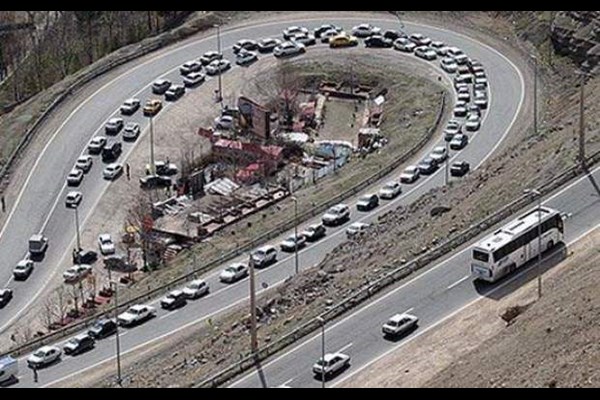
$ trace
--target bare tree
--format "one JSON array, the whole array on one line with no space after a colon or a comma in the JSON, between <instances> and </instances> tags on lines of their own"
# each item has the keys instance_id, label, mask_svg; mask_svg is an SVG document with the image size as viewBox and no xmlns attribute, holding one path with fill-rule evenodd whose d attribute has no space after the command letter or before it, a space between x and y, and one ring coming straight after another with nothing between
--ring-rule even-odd
<instances>
[{"instance_id":1,"label":"bare tree","mask_svg":"<svg viewBox=\"0 0 600 400\"><path fill-rule=\"evenodd\" d=\"M48 296L44 301L42 307L42 311L41 316L43 325L48 329L52 326L55 321L55 311L56 307L55 300L52 296Z\"/></svg>"},{"instance_id":2,"label":"bare tree","mask_svg":"<svg viewBox=\"0 0 600 400\"><path fill-rule=\"evenodd\" d=\"M67 291L63 285L59 285L55 290L56 300L55 305L57 313L56 313L58 317L61 324L63 323L67 313L68 309L68 295Z\"/></svg>"}]
</instances>

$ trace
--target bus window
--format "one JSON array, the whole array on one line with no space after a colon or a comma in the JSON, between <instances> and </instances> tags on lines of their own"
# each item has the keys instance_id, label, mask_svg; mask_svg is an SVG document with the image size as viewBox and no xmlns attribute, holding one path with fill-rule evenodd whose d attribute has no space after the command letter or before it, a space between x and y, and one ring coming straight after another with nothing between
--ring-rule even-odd
<instances>
[{"instance_id":1,"label":"bus window","mask_svg":"<svg viewBox=\"0 0 600 400\"><path fill-rule=\"evenodd\" d=\"M486 263L489 261L489 255L487 252L483 252L478 250L473 250L473 259Z\"/></svg>"}]
</instances>

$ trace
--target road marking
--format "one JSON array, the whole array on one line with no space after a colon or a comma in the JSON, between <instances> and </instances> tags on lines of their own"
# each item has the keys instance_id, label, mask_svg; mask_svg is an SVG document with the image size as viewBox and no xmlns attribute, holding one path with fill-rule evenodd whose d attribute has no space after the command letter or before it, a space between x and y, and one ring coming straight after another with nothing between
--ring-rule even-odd
<instances>
[{"instance_id":1,"label":"road marking","mask_svg":"<svg viewBox=\"0 0 600 400\"><path fill-rule=\"evenodd\" d=\"M123 336L124 336L129 333L129 330L124 330L123 332L119 331L119 339ZM112 336L111 336L109 340L116 340L116 334ZM120 330L122 329L121 327Z\"/></svg>"},{"instance_id":2,"label":"road marking","mask_svg":"<svg viewBox=\"0 0 600 400\"><path fill-rule=\"evenodd\" d=\"M340 353L350 348L353 344L352 342L348 344L339 349L336 353Z\"/></svg>"},{"instance_id":3,"label":"road marking","mask_svg":"<svg viewBox=\"0 0 600 400\"><path fill-rule=\"evenodd\" d=\"M287 386L296 378L292 378L285 382L278 386Z\"/></svg>"},{"instance_id":4,"label":"road marking","mask_svg":"<svg viewBox=\"0 0 600 400\"><path fill-rule=\"evenodd\" d=\"M466 280L468 280L470 277L470 275L467 275L465 276L459 280L448 286L447 289L451 289L458 285Z\"/></svg>"},{"instance_id":5,"label":"road marking","mask_svg":"<svg viewBox=\"0 0 600 400\"><path fill-rule=\"evenodd\" d=\"M180 309L178 310L169 312L166 314L158 318L158 320L160 320L176 314L182 309Z\"/></svg>"},{"instance_id":6,"label":"road marking","mask_svg":"<svg viewBox=\"0 0 600 400\"><path fill-rule=\"evenodd\" d=\"M411 307L411 308L407 310L403 313L401 314L407 314L413 311L414 309L414 307Z\"/></svg>"}]
</instances>

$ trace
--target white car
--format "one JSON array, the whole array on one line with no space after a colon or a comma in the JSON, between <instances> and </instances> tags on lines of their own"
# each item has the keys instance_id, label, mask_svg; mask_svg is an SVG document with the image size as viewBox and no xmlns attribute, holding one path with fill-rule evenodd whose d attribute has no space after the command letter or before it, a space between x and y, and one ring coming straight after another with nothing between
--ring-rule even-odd
<instances>
[{"instance_id":1,"label":"white car","mask_svg":"<svg viewBox=\"0 0 600 400\"><path fill-rule=\"evenodd\" d=\"M199 84L204 82L206 78L206 75L202 72L193 72L184 77L183 82L185 87L193 87L199 85Z\"/></svg>"},{"instance_id":2,"label":"white car","mask_svg":"<svg viewBox=\"0 0 600 400\"><path fill-rule=\"evenodd\" d=\"M415 34L410 35L409 39L413 42L418 46L429 46L432 42L432 40L428 37L424 36L424 35L419 33L415 33Z\"/></svg>"},{"instance_id":3,"label":"white car","mask_svg":"<svg viewBox=\"0 0 600 400\"><path fill-rule=\"evenodd\" d=\"M125 115L131 115L135 113L140 107L140 100L136 98L131 98L126 100L120 108L121 113Z\"/></svg>"},{"instance_id":4,"label":"white car","mask_svg":"<svg viewBox=\"0 0 600 400\"><path fill-rule=\"evenodd\" d=\"M455 105L453 112L454 117L462 117L466 116L467 112L467 103L463 101L458 101Z\"/></svg>"},{"instance_id":5,"label":"white car","mask_svg":"<svg viewBox=\"0 0 600 400\"><path fill-rule=\"evenodd\" d=\"M112 163L107 166L103 171L103 176L104 178L109 180L113 180L121 174L123 170L123 166L121 164L117 163Z\"/></svg>"},{"instance_id":6,"label":"white car","mask_svg":"<svg viewBox=\"0 0 600 400\"><path fill-rule=\"evenodd\" d=\"M488 102L487 93L484 91L476 91L475 94L473 103L482 109L486 109L488 106Z\"/></svg>"},{"instance_id":7,"label":"white car","mask_svg":"<svg viewBox=\"0 0 600 400\"><path fill-rule=\"evenodd\" d=\"M37 369L41 367L45 366L56 361L61 357L62 353L61 349L55 346L44 346L36 351L31 355L30 355L27 360L28 367Z\"/></svg>"},{"instance_id":8,"label":"white car","mask_svg":"<svg viewBox=\"0 0 600 400\"><path fill-rule=\"evenodd\" d=\"M352 238L356 237L360 235L364 232L366 231L366 229L370 227L370 224L362 222L355 222L348 227L346 231L346 234L348 238Z\"/></svg>"},{"instance_id":9,"label":"white car","mask_svg":"<svg viewBox=\"0 0 600 400\"><path fill-rule=\"evenodd\" d=\"M189 75L190 73L199 72L202 68L203 67L201 62L196 60L192 60L185 63L180 67L180 73L183 75Z\"/></svg>"},{"instance_id":10,"label":"white car","mask_svg":"<svg viewBox=\"0 0 600 400\"><path fill-rule=\"evenodd\" d=\"M195 299L205 295L209 293L209 286L204 280L200 279L199 280L195 280L189 283L183 290L185 296L190 299Z\"/></svg>"},{"instance_id":11,"label":"white car","mask_svg":"<svg viewBox=\"0 0 600 400\"><path fill-rule=\"evenodd\" d=\"M420 175L419 168L416 166L410 166L406 168L405 168L404 172L400 175L400 179L399 177L401 183L413 183L418 179Z\"/></svg>"},{"instance_id":12,"label":"white car","mask_svg":"<svg viewBox=\"0 0 600 400\"><path fill-rule=\"evenodd\" d=\"M475 131L479 130L481 122L480 123L480 118L477 114L471 113L467 116L467 117L465 125L466 130L469 131Z\"/></svg>"},{"instance_id":13,"label":"white car","mask_svg":"<svg viewBox=\"0 0 600 400\"><path fill-rule=\"evenodd\" d=\"M220 130L229 130L233 128L234 126L234 120L233 116L229 115L222 115L224 116L217 117L214 122L215 128L215 129Z\"/></svg>"},{"instance_id":14,"label":"white car","mask_svg":"<svg viewBox=\"0 0 600 400\"><path fill-rule=\"evenodd\" d=\"M345 34L345 32L336 30L337 29L331 29L322 33L320 39L322 43L329 43L329 40L333 37L337 36L341 34Z\"/></svg>"},{"instance_id":15,"label":"white car","mask_svg":"<svg viewBox=\"0 0 600 400\"><path fill-rule=\"evenodd\" d=\"M256 52L249 51L241 49L238 53L236 57L236 64L240 65L241 66L245 66L250 64L258 60L258 57Z\"/></svg>"},{"instance_id":16,"label":"white car","mask_svg":"<svg viewBox=\"0 0 600 400\"><path fill-rule=\"evenodd\" d=\"M294 234L292 234L280 243L280 247L282 251L293 252L297 249L295 248L299 249L303 248L306 244L306 238L302 234L298 234L297 238Z\"/></svg>"},{"instance_id":17,"label":"white car","mask_svg":"<svg viewBox=\"0 0 600 400\"><path fill-rule=\"evenodd\" d=\"M121 118L111 118L105 125L105 133L109 135L117 135L123 127L124 125L124 120Z\"/></svg>"},{"instance_id":18,"label":"white car","mask_svg":"<svg viewBox=\"0 0 600 400\"><path fill-rule=\"evenodd\" d=\"M218 59L220 60L215 60L211 62L207 67L206 65L206 73L209 75L217 75L222 73L226 71L231 68L231 64L229 60L225 59Z\"/></svg>"},{"instance_id":19,"label":"white car","mask_svg":"<svg viewBox=\"0 0 600 400\"><path fill-rule=\"evenodd\" d=\"M171 84L172 84L170 80L166 79L157 79L152 85L152 93L159 95L163 94L170 88Z\"/></svg>"},{"instance_id":20,"label":"white car","mask_svg":"<svg viewBox=\"0 0 600 400\"><path fill-rule=\"evenodd\" d=\"M351 32L353 36L355 36L359 38L366 38L374 35L381 34L381 29L377 27L373 26L369 24L361 24L353 27Z\"/></svg>"},{"instance_id":21,"label":"white car","mask_svg":"<svg viewBox=\"0 0 600 400\"><path fill-rule=\"evenodd\" d=\"M456 120L452 119L450 120L449 120L444 131L444 138L447 142L451 141L454 136L454 135L458 134L462 132L462 128L460 122Z\"/></svg>"},{"instance_id":22,"label":"white car","mask_svg":"<svg viewBox=\"0 0 600 400\"><path fill-rule=\"evenodd\" d=\"M224 58L222 54L215 51L208 51L201 56L199 60L200 61L202 65L207 65L214 61L220 59Z\"/></svg>"},{"instance_id":23,"label":"white car","mask_svg":"<svg viewBox=\"0 0 600 400\"><path fill-rule=\"evenodd\" d=\"M444 56L447 54L448 46L446 46L444 42L440 41L432 41L430 45L431 48L440 56Z\"/></svg>"},{"instance_id":24,"label":"white car","mask_svg":"<svg viewBox=\"0 0 600 400\"><path fill-rule=\"evenodd\" d=\"M446 148L443 146L438 146L433 149L433 150L429 157L430 158L435 161L438 165L445 161L448 157L448 153Z\"/></svg>"},{"instance_id":25,"label":"white car","mask_svg":"<svg viewBox=\"0 0 600 400\"><path fill-rule=\"evenodd\" d=\"M325 226L331 226L338 225L350 219L350 211L349 207L345 204L339 204L330 208L322 217L322 221Z\"/></svg>"},{"instance_id":26,"label":"white car","mask_svg":"<svg viewBox=\"0 0 600 400\"><path fill-rule=\"evenodd\" d=\"M88 150L89 154L96 154L94 155L100 154L107 141L106 137L102 136L98 136L93 138L90 142L88 146Z\"/></svg>"},{"instance_id":27,"label":"white car","mask_svg":"<svg viewBox=\"0 0 600 400\"><path fill-rule=\"evenodd\" d=\"M221 273L219 277L220 281L224 282L231 283L235 282L247 276L248 274L248 266L242 263L234 263L229 266L224 270Z\"/></svg>"},{"instance_id":28,"label":"white car","mask_svg":"<svg viewBox=\"0 0 600 400\"><path fill-rule=\"evenodd\" d=\"M252 253L251 257L255 267L260 268L265 267L275 262L277 258L277 251L275 247L270 245L265 245Z\"/></svg>"},{"instance_id":29,"label":"white car","mask_svg":"<svg viewBox=\"0 0 600 400\"><path fill-rule=\"evenodd\" d=\"M417 46L415 43L411 41L407 38L399 38L394 41L394 49L405 52L413 52Z\"/></svg>"},{"instance_id":30,"label":"white car","mask_svg":"<svg viewBox=\"0 0 600 400\"><path fill-rule=\"evenodd\" d=\"M130 307L127 311L119 315L117 319L117 323L122 326L131 326L135 324L140 323L153 317L156 315L156 311L154 307L147 305L135 305Z\"/></svg>"},{"instance_id":31,"label":"white car","mask_svg":"<svg viewBox=\"0 0 600 400\"><path fill-rule=\"evenodd\" d=\"M402 192L400 183L395 181L392 181L387 183L380 189L378 193L380 198L383 199L392 199L399 195Z\"/></svg>"},{"instance_id":32,"label":"white car","mask_svg":"<svg viewBox=\"0 0 600 400\"><path fill-rule=\"evenodd\" d=\"M81 192L74 191L68 192L66 197L65 204L67 208L74 208L78 207L82 200L83 196Z\"/></svg>"},{"instance_id":33,"label":"white car","mask_svg":"<svg viewBox=\"0 0 600 400\"><path fill-rule=\"evenodd\" d=\"M123 133L123 139L126 140L135 141L139 136L141 132L141 129L139 124L135 122L128 122L125 127Z\"/></svg>"},{"instance_id":34,"label":"white car","mask_svg":"<svg viewBox=\"0 0 600 400\"><path fill-rule=\"evenodd\" d=\"M420 46L422 47L418 47L414 50L414 54L418 57L429 61L436 60L437 56L436 52L430 48L426 46Z\"/></svg>"},{"instance_id":35,"label":"white car","mask_svg":"<svg viewBox=\"0 0 600 400\"><path fill-rule=\"evenodd\" d=\"M329 353L324 355L324 359L320 358L312 367L313 372L317 375L327 377L332 375L346 367L350 365L350 356L342 353Z\"/></svg>"},{"instance_id":36,"label":"white car","mask_svg":"<svg viewBox=\"0 0 600 400\"><path fill-rule=\"evenodd\" d=\"M114 254L115 252L115 245L110 235L108 234L101 234L98 238L98 243L100 250L101 254L105 255Z\"/></svg>"},{"instance_id":37,"label":"white car","mask_svg":"<svg viewBox=\"0 0 600 400\"><path fill-rule=\"evenodd\" d=\"M308 29L304 27L295 26L291 26L289 27L283 31L283 36L285 40L289 40L293 37L300 34L308 34L309 30Z\"/></svg>"},{"instance_id":38,"label":"white car","mask_svg":"<svg viewBox=\"0 0 600 400\"><path fill-rule=\"evenodd\" d=\"M79 265L75 265L66 270L63 274L63 278L66 283L78 282L80 280L91 274L92 270L92 266L85 264L81 264Z\"/></svg>"},{"instance_id":39,"label":"white car","mask_svg":"<svg viewBox=\"0 0 600 400\"><path fill-rule=\"evenodd\" d=\"M410 314L396 314L389 319L382 327L382 331L385 336L394 336L402 334L407 332L413 329L417 326L418 322L418 318Z\"/></svg>"},{"instance_id":40,"label":"white car","mask_svg":"<svg viewBox=\"0 0 600 400\"><path fill-rule=\"evenodd\" d=\"M287 41L274 48L273 52L274 56L279 58L284 57L296 55L300 54L305 53L306 49L303 44L291 41Z\"/></svg>"},{"instance_id":41,"label":"white car","mask_svg":"<svg viewBox=\"0 0 600 400\"><path fill-rule=\"evenodd\" d=\"M450 74L456 73L458 69L458 65L455 63L454 59L449 57L446 57L441 60L440 65L442 69L446 72Z\"/></svg>"},{"instance_id":42,"label":"white car","mask_svg":"<svg viewBox=\"0 0 600 400\"><path fill-rule=\"evenodd\" d=\"M85 156L80 156L77 160L75 164L75 168L80 170L84 173L85 173L89 172L93 164L93 160L91 156L87 155L83 155Z\"/></svg>"},{"instance_id":43,"label":"white car","mask_svg":"<svg viewBox=\"0 0 600 400\"><path fill-rule=\"evenodd\" d=\"M82 181L84 176L84 172L80 169L74 168L74 169L70 171L67 177L67 182L68 186L76 186L80 185Z\"/></svg>"}]
</instances>

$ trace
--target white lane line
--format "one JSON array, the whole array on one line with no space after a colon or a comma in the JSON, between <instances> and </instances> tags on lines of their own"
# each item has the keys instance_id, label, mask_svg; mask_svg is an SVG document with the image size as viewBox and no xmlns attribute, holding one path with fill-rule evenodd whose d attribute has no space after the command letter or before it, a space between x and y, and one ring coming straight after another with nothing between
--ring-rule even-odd
<instances>
[{"instance_id":1,"label":"white lane line","mask_svg":"<svg viewBox=\"0 0 600 400\"><path fill-rule=\"evenodd\" d=\"M293 379L290 379L281 384L280 386L287 386L296 378L291 378Z\"/></svg>"},{"instance_id":2,"label":"white lane line","mask_svg":"<svg viewBox=\"0 0 600 400\"><path fill-rule=\"evenodd\" d=\"M470 275L467 275L465 276L459 280L448 286L447 289L451 289L460 284L466 280L468 280L470 277Z\"/></svg>"},{"instance_id":3,"label":"white lane line","mask_svg":"<svg viewBox=\"0 0 600 400\"><path fill-rule=\"evenodd\" d=\"M407 314L413 311L414 309L414 307L411 307L411 308L407 310L403 313L401 314Z\"/></svg>"},{"instance_id":4,"label":"white lane line","mask_svg":"<svg viewBox=\"0 0 600 400\"><path fill-rule=\"evenodd\" d=\"M170 316L176 315L180 310L176 310L176 311L169 312L166 314L158 318L158 320L161 320Z\"/></svg>"},{"instance_id":5,"label":"white lane line","mask_svg":"<svg viewBox=\"0 0 600 400\"><path fill-rule=\"evenodd\" d=\"M340 353L350 348L353 344L352 342L348 344L339 349L336 353Z\"/></svg>"}]
</instances>

